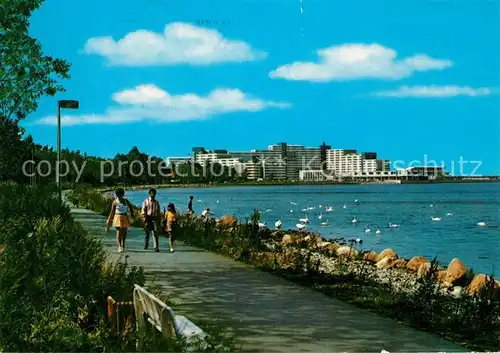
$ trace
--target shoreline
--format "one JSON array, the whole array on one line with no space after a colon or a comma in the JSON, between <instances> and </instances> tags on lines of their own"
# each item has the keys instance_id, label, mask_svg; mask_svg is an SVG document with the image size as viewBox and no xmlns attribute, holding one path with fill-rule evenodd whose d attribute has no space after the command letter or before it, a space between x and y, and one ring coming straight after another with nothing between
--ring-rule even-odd
<instances>
[{"instance_id":1,"label":"shoreline","mask_svg":"<svg viewBox=\"0 0 500 353\"><path fill-rule=\"evenodd\" d=\"M500 177L499 179L485 180L437 180L433 181L425 180L400 180L396 183L392 182L340 182L336 183L328 182L254 182L232 183L209 183L203 184L199 183L189 184L154 184L132 185L119 185L103 187L95 187L94 189L100 192L105 192L114 191L118 186L128 191L144 190L151 188L159 189L178 188L207 188L230 187L252 187L259 186L263 187L280 186L348 186L361 185L365 186L370 185L392 185L396 186L407 185L420 185L425 184L429 185L448 184L457 184L500 183Z\"/></svg>"},{"instance_id":2,"label":"shoreline","mask_svg":"<svg viewBox=\"0 0 500 353\"><path fill-rule=\"evenodd\" d=\"M236 218L230 215L223 216L219 222L212 220L207 222L199 218L182 215L179 219L177 239L187 244L218 253L234 260L246 263L255 268L270 272L285 279L308 287L330 296L386 316L421 330L426 326L432 332L476 351L497 351L500 346L500 319L497 314L500 306L500 281L484 273L476 273L472 268L468 268L459 258L455 258L446 265L422 256L402 257L388 247L379 253L368 250L356 249L353 241L345 238L329 239L323 238L319 233L290 230L270 230L238 222ZM74 196L81 200L83 207L90 207L105 213L111 199L93 189ZM496 298L486 311L483 306L485 298ZM465 326L463 331L456 331L458 321ZM486 322L478 329L477 320ZM258 222L258 215L254 214L254 222ZM481 310L481 319L476 315ZM448 308L455 308L451 313Z\"/></svg>"}]
</instances>

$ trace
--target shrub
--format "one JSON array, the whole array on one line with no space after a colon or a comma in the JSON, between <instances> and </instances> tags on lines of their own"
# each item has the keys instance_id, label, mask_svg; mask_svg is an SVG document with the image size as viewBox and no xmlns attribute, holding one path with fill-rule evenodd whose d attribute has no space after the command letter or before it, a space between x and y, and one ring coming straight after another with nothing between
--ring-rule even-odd
<instances>
[{"instance_id":1,"label":"shrub","mask_svg":"<svg viewBox=\"0 0 500 353\"><path fill-rule=\"evenodd\" d=\"M0 242L3 250L0 256L0 345L0 351L129 351L136 345L133 335L124 338L113 333L106 321L106 299L108 295L124 300L132 298L133 284L144 285L145 277L142 269L108 261L100 242L89 236L71 216L69 208L59 203L55 189L48 186L38 187L0 184Z\"/></svg>"},{"instance_id":2,"label":"shrub","mask_svg":"<svg viewBox=\"0 0 500 353\"><path fill-rule=\"evenodd\" d=\"M437 258L432 261L430 271L424 276L417 280L414 274L405 273L413 279L407 283L391 283L401 277L387 277L381 282L378 273L401 274L403 270L383 270L379 273L374 265L362 260L363 252L355 259L315 250L315 241L302 241L284 245L280 244L281 236L258 228L259 214L255 211L250 220L231 229L218 227L214 220L205 220L187 215L181 217L175 234L176 238L195 246L218 252L237 260L246 262L270 272L316 289L326 294L401 321L418 329L434 332L474 350L485 351L500 351L500 293L493 278L489 278L486 286L475 296L465 295L457 299L443 293L435 277L438 266ZM460 283L464 286L472 280L474 273L470 269ZM334 263L334 268L325 270L320 263L325 259Z\"/></svg>"}]
</instances>

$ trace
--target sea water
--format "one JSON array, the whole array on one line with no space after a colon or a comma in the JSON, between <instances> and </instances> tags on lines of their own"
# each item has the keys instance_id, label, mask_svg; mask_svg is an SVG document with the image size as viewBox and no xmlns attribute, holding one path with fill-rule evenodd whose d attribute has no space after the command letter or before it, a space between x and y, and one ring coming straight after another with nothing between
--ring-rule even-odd
<instances>
[{"instance_id":1,"label":"sea water","mask_svg":"<svg viewBox=\"0 0 500 353\"><path fill-rule=\"evenodd\" d=\"M181 213L187 211L188 196L194 196L193 206L197 214L207 207L218 217L228 214L233 215L245 222L256 208L261 211L261 221L273 228L276 221L281 219L284 228L295 228L300 218L308 217L309 221L306 230L320 232L324 238L359 238L363 240L362 249L380 251L386 248L391 248L404 258L420 255L433 259L436 255L440 262L447 263L456 256L468 266L479 272L490 274L500 270L500 183L472 183L468 184L424 184L402 185L260 186L158 189L158 198L163 209L171 201ZM148 190L126 192L128 199L139 206L147 196ZM388 228L389 222L400 225L400 228ZM477 226L477 222L486 222L486 227ZM442 218L433 222L432 217ZM375 234L378 226L381 234ZM328 213L326 207L334 208ZM366 233L366 225L371 231ZM327 221L327 226L320 225ZM356 217L357 223L351 221Z\"/></svg>"}]
</instances>

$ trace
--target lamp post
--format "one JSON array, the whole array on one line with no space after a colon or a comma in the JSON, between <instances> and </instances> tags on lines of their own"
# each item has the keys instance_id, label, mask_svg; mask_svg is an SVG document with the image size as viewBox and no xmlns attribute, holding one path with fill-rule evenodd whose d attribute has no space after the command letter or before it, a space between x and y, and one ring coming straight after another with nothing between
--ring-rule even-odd
<instances>
[{"instance_id":1,"label":"lamp post","mask_svg":"<svg viewBox=\"0 0 500 353\"><path fill-rule=\"evenodd\" d=\"M63 202L62 201L62 193L60 177L61 147L61 108L66 109L79 109L79 101L75 100L61 100L57 102L57 122L58 126L57 137L57 160L56 175L56 179L58 190L59 201Z\"/></svg>"}]
</instances>

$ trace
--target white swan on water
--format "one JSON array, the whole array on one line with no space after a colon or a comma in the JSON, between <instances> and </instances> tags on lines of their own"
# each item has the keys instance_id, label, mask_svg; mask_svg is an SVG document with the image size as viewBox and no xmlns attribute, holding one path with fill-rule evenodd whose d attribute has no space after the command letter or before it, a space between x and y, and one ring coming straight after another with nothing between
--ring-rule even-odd
<instances>
[{"instance_id":1,"label":"white swan on water","mask_svg":"<svg viewBox=\"0 0 500 353\"><path fill-rule=\"evenodd\" d=\"M333 207L329 206L331 207L327 207L326 210L326 212L332 212L333 211Z\"/></svg>"},{"instance_id":2,"label":"white swan on water","mask_svg":"<svg viewBox=\"0 0 500 353\"><path fill-rule=\"evenodd\" d=\"M301 230L305 228L307 226L304 224L299 223L297 224L296 225L297 229Z\"/></svg>"},{"instance_id":3,"label":"white swan on water","mask_svg":"<svg viewBox=\"0 0 500 353\"><path fill-rule=\"evenodd\" d=\"M319 214L318 219L320 219L320 221L323 217L323 215L321 212L320 215Z\"/></svg>"},{"instance_id":4,"label":"white swan on water","mask_svg":"<svg viewBox=\"0 0 500 353\"><path fill-rule=\"evenodd\" d=\"M325 219L327 220L323 222L322 221L321 226L328 226L328 219Z\"/></svg>"},{"instance_id":5,"label":"white swan on water","mask_svg":"<svg viewBox=\"0 0 500 353\"><path fill-rule=\"evenodd\" d=\"M440 221L443 219L439 217L431 217L431 220L434 221Z\"/></svg>"},{"instance_id":6,"label":"white swan on water","mask_svg":"<svg viewBox=\"0 0 500 353\"><path fill-rule=\"evenodd\" d=\"M453 216L453 213L448 213L445 215L449 216Z\"/></svg>"},{"instance_id":7,"label":"white swan on water","mask_svg":"<svg viewBox=\"0 0 500 353\"><path fill-rule=\"evenodd\" d=\"M303 224L308 224L309 222L309 220L307 216L304 218L299 219L299 223L300 222Z\"/></svg>"},{"instance_id":8,"label":"white swan on water","mask_svg":"<svg viewBox=\"0 0 500 353\"><path fill-rule=\"evenodd\" d=\"M346 203L345 205L344 203L343 208L346 209L347 207Z\"/></svg>"},{"instance_id":9,"label":"white swan on water","mask_svg":"<svg viewBox=\"0 0 500 353\"><path fill-rule=\"evenodd\" d=\"M359 221L355 218L357 217L353 217L352 223L354 224L358 222Z\"/></svg>"},{"instance_id":10,"label":"white swan on water","mask_svg":"<svg viewBox=\"0 0 500 353\"><path fill-rule=\"evenodd\" d=\"M400 225L391 223L392 222L389 222L388 227L391 228L400 228Z\"/></svg>"},{"instance_id":11,"label":"white swan on water","mask_svg":"<svg viewBox=\"0 0 500 353\"><path fill-rule=\"evenodd\" d=\"M365 233L367 233L367 234L371 232L371 228L370 230L369 225L366 225L365 229Z\"/></svg>"},{"instance_id":12,"label":"white swan on water","mask_svg":"<svg viewBox=\"0 0 500 353\"><path fill-rule=\"evenodd\" d=\"M477 225L483 227L487 225L487 223L483 222L478 222Z\"/></svg>"},{"instance_id":13,"label":"white swan on water","mask_svg":"<svg viewBox=\"0 0 500 353\"><path fill-rule=\"evenodd\" d=\"M278 219L275 223L275 227L276 229L280 229L282 225L282 222L279 220Z\"/></svg>"},{"instance_id":14,"label":"white swan on water","mask_svg":"<svg viewBox=\"0 0 500 353\"><path fill-rule=\"evenodd\" d=\"M381 234L381 232L379 228L377 226L376 234L378 234L376 235Z\"/></svg>"}]
</instances>

